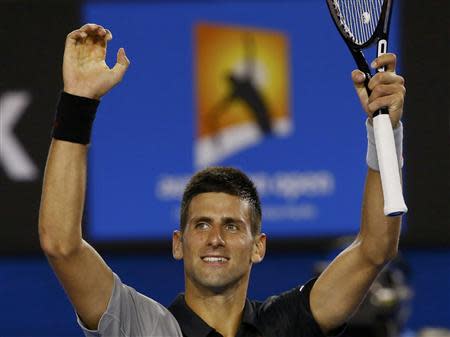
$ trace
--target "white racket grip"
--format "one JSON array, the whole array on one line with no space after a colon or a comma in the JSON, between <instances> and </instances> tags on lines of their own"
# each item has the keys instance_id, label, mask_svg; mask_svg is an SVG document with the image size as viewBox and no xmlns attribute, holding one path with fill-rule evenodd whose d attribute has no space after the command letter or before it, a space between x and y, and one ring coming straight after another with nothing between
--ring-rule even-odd
<instances>
[{"instance_id":1,"label":"white racket grip","mask_svg":"<svg viewBox=\"0 0 450 337\"><path fill-rule=\"evenodd\" d=\"M380 114L373 118L374 134L380 171L384 200L384 214L387 216L396 216L401 215L407 212L407 208L403 197L398 162L395 145L393 131L389 115L387 114Z\"/></svg>"}]
</instances>

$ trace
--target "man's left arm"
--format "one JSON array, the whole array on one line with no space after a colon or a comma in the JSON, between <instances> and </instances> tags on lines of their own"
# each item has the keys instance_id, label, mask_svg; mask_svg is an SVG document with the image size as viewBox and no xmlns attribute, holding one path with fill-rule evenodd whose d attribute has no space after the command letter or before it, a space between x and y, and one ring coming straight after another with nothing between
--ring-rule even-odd
<instances>
[{"instance_id":1,"label":"man's left arm","mask_svg":"<svg viewBox=\"0 0 450 337\"><path fill-rule=\"evenodd\" d=\"M311 291L310 298L310 306L314 317L325 334L345 323L358 307L383 266L397 254L401 222L401 217L385 217L383 210L384 203L381 183L380 172L368 168L362 206L362 213L360 231L353 243L336 257L317 280ZM352 72L352 78L358 95L370 121L373 112L386 105L389 109L392 126L397 127L402 114L405 91L403 78L395 73L396 58L394 54L386 54L376 59L376 67L386 65L386 72L379 73L370 80L369 87L373 92L368 98L364 85L364 75L358 71Z\"/></svg>"}]
</instances>

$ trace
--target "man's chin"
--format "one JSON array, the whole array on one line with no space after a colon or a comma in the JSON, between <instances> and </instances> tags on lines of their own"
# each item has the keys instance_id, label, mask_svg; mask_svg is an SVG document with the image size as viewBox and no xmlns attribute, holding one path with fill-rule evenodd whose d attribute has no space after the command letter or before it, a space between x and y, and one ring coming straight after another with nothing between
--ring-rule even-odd
<instances>
[{"instance_id":1,"label":"man's chin","mask_svg":"<svg viewBox=\"0 0 450 337\"><path fill-rule=\"evenodd\" d=\"M221 294L226 292L234 288L239 284L239 280L233 280L221 278L216 278L212 279L204 278L204 279L199 282L198 282L201 288L202 288L208 292L210 292L214 294Z\"/></svg>"},{"instance_id":2,"label":"man's chin","mask_svg":"<svg viewBox=\"0 0 450 337\"><path fill-rule=\"evenodd\" d=\"M230 291L230 290L234 288L229 284L211 284L207 285L204 285L203 287L208 293L216 295L224 294Z\"/></svg>"}]
</instances>

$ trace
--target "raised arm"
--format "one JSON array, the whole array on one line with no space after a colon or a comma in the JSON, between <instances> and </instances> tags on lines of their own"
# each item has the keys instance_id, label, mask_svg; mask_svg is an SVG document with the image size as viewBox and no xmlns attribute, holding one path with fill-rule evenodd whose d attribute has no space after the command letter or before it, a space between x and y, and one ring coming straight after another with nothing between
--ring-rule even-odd
<instances>
[{"instance_id":1,"label":"raised arm","mask_svg":"<svg viewBox=\"0 0 450 337\"><path fill-rule=\"evenodd\" d=\"M39 233L41 246L76 310L80 317L88 328L95 329L103 313L106 309L113 285L112 272L92 247L82 239L81 224L85 197L88 144L78 137L79 128L73 127L71 133L59 132L57 139L53 139L50 148L44 178L39 219ZM112 37L111 33L98 25L88 24L70 33L66 38L63 66L64 92L74 96L67 96L70 100L83 102L80 106L86 105L95 108L99 99L121 80L129 64L123 48L119 50L116 65L111 69L105 64L106 44ZM72 105L72 117L61 121L67 124L77 123L87 117L82 115L85 111L77 111ZM81 118L76 118L79 112Z\"/></svg>"},{"instance_id":2,"label":"raised arm","mask_svg":"<svg viewBox=\"0 0 450 337\"><path fill-rule=\"evenodd\" d=\"M322 329L326 333L343 324L356 310L383 266L397 254L400 231L401 217L386 217L383 212L384 203L379 172L368 168L362 206L362 216L360 230L354 242L338 256L334 260L322 274L316 282L311 292L310 299L310 305L313 314ZM377 74L370 80L369 87L373 92L368 98L364 85L364 75L356 70L351 74L358 95L371 123L371 115L380 108L385 106L389 108L391 121L394 127L398 127L402 113L405 91L403 78L395 74L396 57L392 54L387 54L376 59L376 68L386 64L386 72Z\"/></svg>"}]
</instances>

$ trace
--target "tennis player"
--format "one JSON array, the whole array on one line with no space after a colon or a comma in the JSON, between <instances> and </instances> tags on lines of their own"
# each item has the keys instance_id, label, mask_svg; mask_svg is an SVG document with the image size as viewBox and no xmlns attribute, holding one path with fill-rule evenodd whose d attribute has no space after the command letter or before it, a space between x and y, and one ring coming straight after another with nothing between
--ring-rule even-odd
<instances>
[{"instance_id":1,"label":"tennis player","mask_svg":"<svg viewBox=\"0 0 450 337\"><path fill-rule=\"evenodd\" d=\"M233 168L208 168L196 174L186 187L181 206L180 227L173 235L173 256L184 261L185 293L179 295L168 309L123 283L89 244L83 240L81 226L85 194L87 157L91 127L100 99L122 79L130 63L123 49L119 49L115 66L111 69L105 64L106 46L112 35L109 31L96 24L87 24L67 35L63 65L64 90L59 101L44 179L39 222L40 243L77 313L79 323L86 336L119 337L156 336L160 337L253 336L267 337L336 336L341 333L347 320L358 307L376 276L387 262L397 254L401 217L384 217L383 210L383 198L370 120L373 112L384 106L389 107L398 152L401 159L401 119L405 92L403 78L395 74L396 59L393 54L384 55L374 61L373 67L386 66L386 72L377 74L370 80L371 96L367 96L364 86L364 75L357 70L351 74L357 93L368 116L367 126L369 142L367 157L368 169L362 204L362 216L360 230L353 243L340 254L318 278L261 302L246 299L251 266L263 260L266 248L266 236L261 231L261 208L255 187L245 174Z\"/></svg>"}]
</instances>

